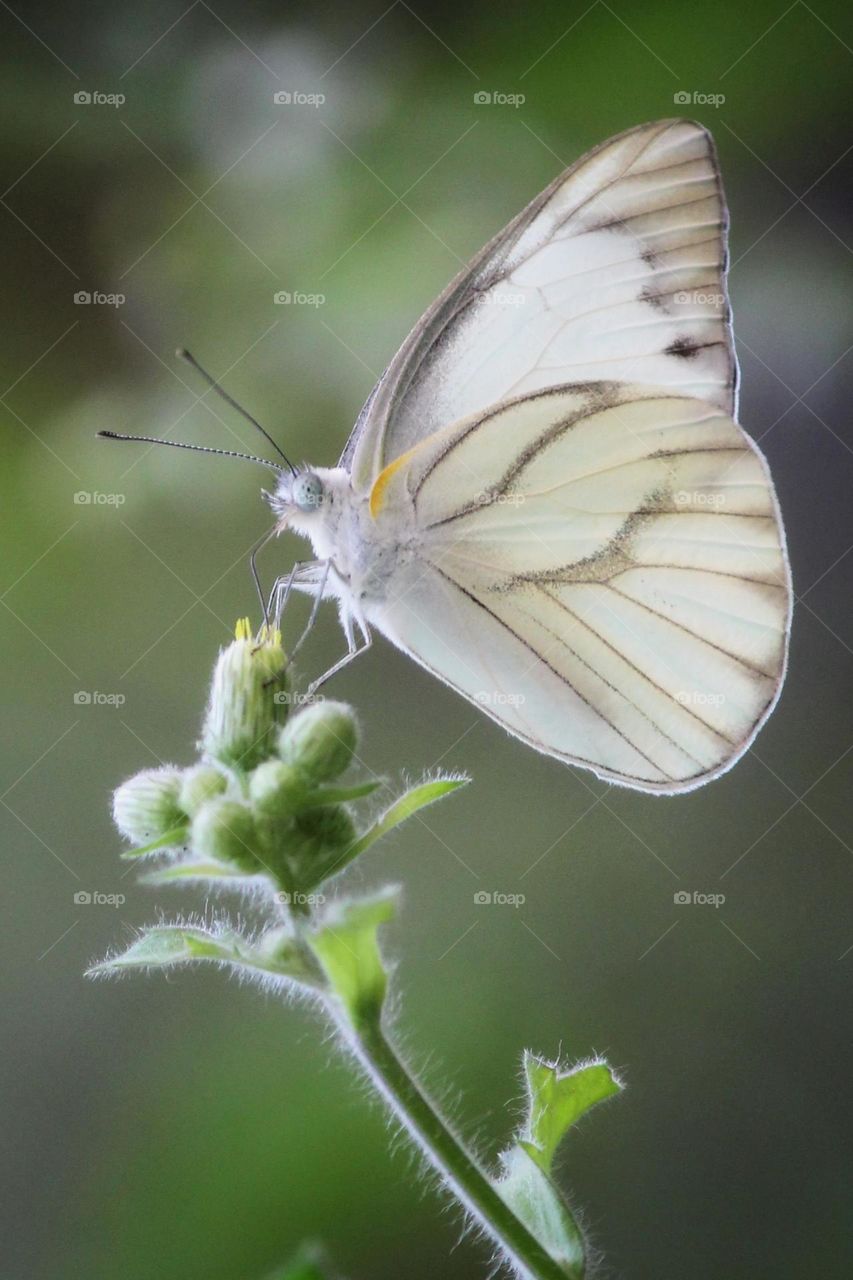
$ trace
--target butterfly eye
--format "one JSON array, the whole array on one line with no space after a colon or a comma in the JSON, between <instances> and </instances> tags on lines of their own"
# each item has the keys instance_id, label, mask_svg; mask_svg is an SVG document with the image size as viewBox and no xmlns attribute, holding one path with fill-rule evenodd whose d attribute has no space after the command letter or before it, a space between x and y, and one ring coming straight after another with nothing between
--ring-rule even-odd
<instances>
[{"instance_id":1,"label":"butterfly eye","mask_svg":"<svg viewBox=\"0 0 853 1280\"><path fill-rule=\"evenodd\" d=\"M293 482L291 497L294 505L302 512L312 512L320 507L324 498L324 486L319 477L314 473L306 472L296 477Z\"/></svg>"}]
</instances>

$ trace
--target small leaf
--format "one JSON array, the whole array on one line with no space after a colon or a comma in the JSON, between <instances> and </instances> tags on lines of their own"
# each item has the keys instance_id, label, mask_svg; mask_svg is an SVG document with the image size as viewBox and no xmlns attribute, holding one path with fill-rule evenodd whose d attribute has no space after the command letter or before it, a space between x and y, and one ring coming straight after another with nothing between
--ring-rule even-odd
<instances>
[{"instance_id":1,"label":"small leaf","mask_svg":"<svg viewBox=\"0 0 853 1280\"><path fill-rule=\"evenodd\" d=\"M177 863L140 876L138 881L143 884L158 885L189 880L245 880L251 879L241 869L210 860L197 860Z\"/></svg>"},{"instance_id":2,"label":"small leaf","mask_svg":"<svg viewBox=\"0 0 853 1280\"><path fill-rule=\"evenodd\" d=\"M234 931L223 927L212 930L187 925L163 925L147 929L126 951L95 966L89 972L91 976L134 968L166 967L203 961L223 963L240 970L283 976L316 987L318 978L299 955L295 945L289 950L279 946L274 956L263 953Z\"/></svg>"},{"instance_id":3,"label":"small leaf","mask_svg":"<svg viewBox=\"0 0 853 1280\"><path fill-rule=\"evenodd\" d=\"M169 847L182 847L187 843L189 836L189 828L184 825L175 828L145 845L134 849L122 852L119 856L124 860L134 860Z\"/></svg>"},{"instance_id":4,"label":"small leaf","mask_svg":"<svg viewBox=\"0 0 853 1280\"><path fill-rule=\"evenodd\" d=\"M550 1171L556 1149L569 1128L576 1123L587 1110L619 1092L622 1086L604 1060L580 1065L561 1074L555 1066L526 1051L523 1064L527 1082L529 1099L527 1123L520 1137L530 1155L546 1173Z\"/></svg>"},{"instance_id":5,"label":"small leaf","mask_svg":"<svg viewBox=\"0 0 853 1280\"><path fill-rule=\"evenodd\" d=\"M569 1209L548 1176L521 1146L516 1146L501 1156L504 1174L495 1184L498 1193L571 1280L582 1280L584 1273L584 1248L581 1233Z\"/></svg>"},{"instance_id":6,"label":"small leaf","mask_svg":"<svg viewBox=\"0 0 853 1280\"><path fill-rule=\"evenodd\" d=\"M300 807L307 808L343 803L358 800L371 794L382 785L382 781L377 780L347 787L330 787L318 788L307 794L301 802Z\"/></svg>"},{"instance_id":7,"label":"small leaf","mask_svg":"<svg viewBox=\"0 0 853 1280\"><path fill-rule=\"evenodd\" d=\"M423 808L443 798L469 781L467 777L454 778L443 778L423 783L409 790L393 804L376 823L338 857L333 866L324 871L324 876L339 872L379 839Z\"/></svg>"},{"instance_id":8,"label":"small leaf","mask_svg":"<svg viewBox=\"0 0 853 1280\"><path fill-rule=\"evenodd\" d=\"M344 900L334 903L316 930L306 935L306 941L316 955L332 987L354 1021L375 1016L382 1006L387 984L387 976L378 945L377 932L379 926L393 918L398 890L392 887L373 897L354 900Z\"/></svg>"}]
</instances>

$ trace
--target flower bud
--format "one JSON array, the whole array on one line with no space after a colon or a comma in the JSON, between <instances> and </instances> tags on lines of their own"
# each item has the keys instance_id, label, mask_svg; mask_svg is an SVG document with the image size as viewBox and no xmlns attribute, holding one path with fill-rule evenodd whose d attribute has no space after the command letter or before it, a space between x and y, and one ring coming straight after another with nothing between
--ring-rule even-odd
<instances>
[{"instance_id":1,"label":"flower bud","mask_svg":"<svg viewBox=\"0 0 853 1280\"><path fill-rule=\"evenodd\" d=\"M355 718L350 708L339 702L324 701L306 708L288 722L280 732L277 749L282 760L299 768L312 784L331 780L342 774L351 761L357 742L357 732Z\"/></svg>"},{"instance_id":2,"label":"flower bud","mask_svg":"<svg viewBox=\"0 0 853 1280\"><path fill-rule=\"evenodd\" d=\"M220 771L209 765L201 764L184 771L180 791L180 806L189 816L194 816L205 802L224 792L227 786L227 779Z\"/></svg>"},{"instance_id":3,"label":"flower bud","mask_svg":"<svg viewBox=\"0 0 853 1280\"><path fill-rule=\"evenodd\" d=\"M200 808L192 821L191 838L194 851L204 857L234 865L249 874L255 874L263 868L257 854L258 838L252 814L248 806L238 802L215 797Z\"/></svg>"},{"instance_id":4,"label":"flower bud","mask_svg":"<svg viewBox=\"0 0 853 1280\"><path fill-rule=\"evenodd\" d=\"M338 857L356 841L357 835L353 821L346 809L338 805L328 805L308 809L297 816L293 829L288 836L287 855L290 862L300 868L300 878L307 883L317 883L327 875L326 869L335 863Z\"/></svg>"},{"instance_id":5,"label":"flower bud","mask_svg":"<svg viewBox=\"0 0 853 1280\"><path fill-rule=\"evenodd\" d=\"M249 794L252 806L257 814L266 818L283 819L291 816L305 797L306 787L303 775L296 767L273 758L258 765L251 774L249 782Z\"/></svg>"},{"instance_id":6,"label":"flower bud","mask_svg":"<svg viewBox=\"0 0 853 1280\"><path fill-rule=\"evenodd\" d=\"M286 689L285 658L278 633L269 634L264 630L256 642L250 635L248 619L237 624L235 641L221 651L215 668L200 746L208 756L227 765L246 770L272 754L275 730L287 717L287 701L282 695Z\"/></svg>"},{"instance_id":7,"label":"flower bud","mask_svg":"<svg viewBox=\"0 0 853 1280\"><path fill-rule=\"evenodd\" d=\"M124 783L115 791L113 799L113 815L116 825L122 834L136 844L144 844L161 837L173 829L186 825L187 817L180 804L181 773L171 766L139 773Z\"/></svg>"}]
</instances>

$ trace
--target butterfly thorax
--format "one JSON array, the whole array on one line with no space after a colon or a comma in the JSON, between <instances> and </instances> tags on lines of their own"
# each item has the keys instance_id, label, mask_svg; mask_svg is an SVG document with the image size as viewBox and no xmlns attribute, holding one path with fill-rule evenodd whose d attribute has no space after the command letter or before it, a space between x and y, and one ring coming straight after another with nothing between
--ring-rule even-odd
<instances>
[{"instance_id":1,"label":"butterfly thorax","mask_svg":"<svg viewBox=\"0 0 853 1280\"><path fill-rule=\"evenodd\" d=\"M379 521L371 514L368 496L354 491L349 474L342 468L315 468L314 473L323 484L323 500L315 510L306 513L285 501L280 502L281 528L289 529L308 539L319 562L329 562L332 569L327 582L327 593L352 604L356 613L386 601L392 577L406 564L409 533L405 521Z\"/></svg>"}]
</instances>

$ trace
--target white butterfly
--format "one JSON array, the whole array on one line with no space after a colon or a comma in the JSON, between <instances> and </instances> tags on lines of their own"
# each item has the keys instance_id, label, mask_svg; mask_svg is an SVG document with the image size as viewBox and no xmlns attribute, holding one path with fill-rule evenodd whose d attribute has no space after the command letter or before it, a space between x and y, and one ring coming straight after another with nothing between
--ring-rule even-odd
<instances>
[{"instance_id":1,"label":"white butterfly","mask_svg":"<svg viewBox=\"0 0 853 1280\"><path fill-rule=\"evenodd\" d=\"M728 769L746 750L778 699L785 668L791 594L784 535L772 482L760 451L735 422L737 373L725 279L727 218L713 142L701 125L673 119L631 129L596 148L558 178L482 250L418 322L369 396L337 467L284 472L271 499L279 532L289 528L310 539L315 557L278 582L272 604L277 615L293 586L337 601L349 651L333 672L370 644L372 628L536 749L637 790L669 794L693 789Z\"/></svg>"}]
</instances>

